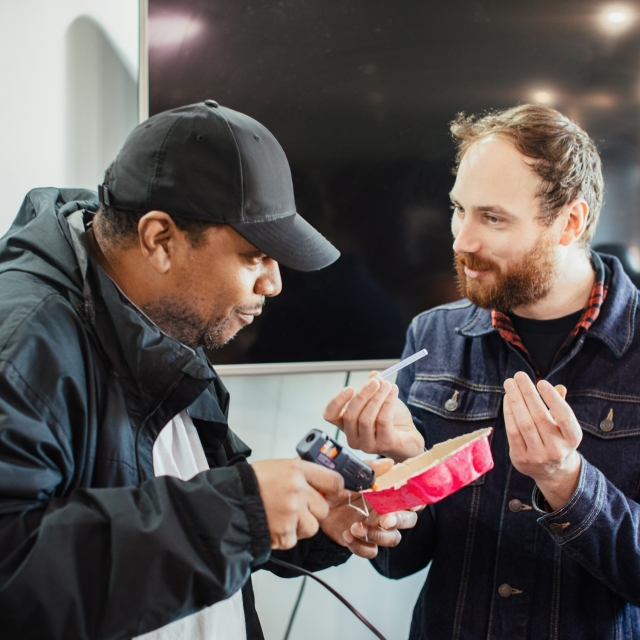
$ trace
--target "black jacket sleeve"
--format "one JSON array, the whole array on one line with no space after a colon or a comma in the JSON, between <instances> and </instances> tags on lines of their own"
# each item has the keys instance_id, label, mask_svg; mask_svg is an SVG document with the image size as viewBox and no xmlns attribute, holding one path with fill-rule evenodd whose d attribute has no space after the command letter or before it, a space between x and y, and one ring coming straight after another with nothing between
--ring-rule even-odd
<instances>
[{"instance_id":1,"label":"black jacket sleeve","mask_svg":"<svg viewBox=\"0 0 640 640\"><path fill-rule=\"evenodd\" d=\"M254 562L262 562L269 550L269 537L260 497L245 495L238 467L203 472L187 483L170 477L155 478L137 487L76 490L69 498L52 500L47 504L0 518L0 617L5 638L97 639L102 638L127 638L150 631L228 597L243 586Z\"/></svg>"},{"instance_id":2,"label":"black jacket sleeve","mask_svg":"<svg viewBox=\"0 0 640 640\"><path fill-rule=\"evenodd\" d=\"M76 481L83 471L78 448L90 446L81 430L88 402L81 392L84 383L68 363L81 359L64 336L68 324L56 339L33 337L20 351L23 358L18 365L0 357L0 637L24 640L32 638L93 640L129 638L162 626L232 595L245 584L254 565L265 563L271 542L254 472L247 463L201 473L188 482L168 477L154 478L137 486L91 489ZM30 368L47 371L48 385L36 386L26 372Z\"/></svg>"}]
</instances>

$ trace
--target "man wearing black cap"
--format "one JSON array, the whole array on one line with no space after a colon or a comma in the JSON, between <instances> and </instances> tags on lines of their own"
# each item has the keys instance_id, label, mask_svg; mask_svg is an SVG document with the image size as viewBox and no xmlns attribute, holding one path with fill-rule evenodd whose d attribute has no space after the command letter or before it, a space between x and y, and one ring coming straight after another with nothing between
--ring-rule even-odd
<instances>
[{"instance_id":1,"label":"man wearing black cap","mask_svg":"<svg viewBox=\"0 0 640 640\"><path fill-rule=\"evenodd\" d=\"M296 213L288 162L278 143L266 129L248 117L209 101L154 116L133 131L100 186L100 206L91 191L39 189L29 193L11 229L0 242L0 614L3 638L164 638L262 638L249 579L251 571L267 561L271 550L286 550L288 560L314 570L344 562L351 551L371 558L379 545L396 545L400 528L414 526L415 514L397 513L396 522L374 517L360 538L347 534L358 515L342 503L343 485L340 475L298 459L245 463L250 451L227 427L228 394L201 350L222 345L259 314L266 297L277 295L281 288L278 263L307 272L335 262L339 252Z\"/></svg>"}]
</instances>

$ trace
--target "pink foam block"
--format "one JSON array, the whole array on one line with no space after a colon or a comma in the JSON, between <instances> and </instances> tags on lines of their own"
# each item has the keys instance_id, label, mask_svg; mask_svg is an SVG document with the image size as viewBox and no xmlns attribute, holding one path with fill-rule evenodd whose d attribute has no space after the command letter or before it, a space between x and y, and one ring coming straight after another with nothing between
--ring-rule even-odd
<instances>
[{"instance_id":1,"label":"pink foam block","mask_svg":"<svg viewBox=\"0 0 640 640\"><path fill-rule=\"evenodd\" d=\"M438 444L428 451L395 466L387 473L376 479L376 488L362 493L377 512L381 514L439 501L472 482L494 467L489 441L492 428L485 428Z\"/></svg>"}]
</instances>

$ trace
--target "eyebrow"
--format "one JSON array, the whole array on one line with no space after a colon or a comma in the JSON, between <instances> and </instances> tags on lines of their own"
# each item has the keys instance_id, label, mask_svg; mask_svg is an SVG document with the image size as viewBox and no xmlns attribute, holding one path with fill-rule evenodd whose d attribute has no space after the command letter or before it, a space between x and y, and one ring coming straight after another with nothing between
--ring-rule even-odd
<instances>
[{"instance_id":1,"label":"eyebrow","mask_svg":"<svg viewBox=\"0 0 640 640\"><path fill-rule=\"evenodd\" d=\"M253 249L255 250L250 250L242 253L241 255L243 255L249 257L260 257L262 256L267 257L267 254L266 254L258 249Z\"/></svg>"},{"instance_id":2,"label":"eyebrow","mask_svg":"<svg viewBox=\"0 0 640 640\"><path fill-rule=\"evenodd\" d=\"M473 209L477 211L489 213L494 213L509 217L514 217L513 214L503 207L499 205L481 205L479 206L474 206ZM460 205L451 192L449 195L450 199L453 204Z\"/></svg>"},{"instance_id":3,"label":"eyebrow","mask_svg":"<svg viewBox=\"0 0 640 640\"><path fill-rule=\"evenodd\" d=\"M510 217L514 217L511 213L503 207L499 205L486 205L484 206L480 206L474 207L475 210L483 212L494 213Z\"/></svg>"}]
</instances>

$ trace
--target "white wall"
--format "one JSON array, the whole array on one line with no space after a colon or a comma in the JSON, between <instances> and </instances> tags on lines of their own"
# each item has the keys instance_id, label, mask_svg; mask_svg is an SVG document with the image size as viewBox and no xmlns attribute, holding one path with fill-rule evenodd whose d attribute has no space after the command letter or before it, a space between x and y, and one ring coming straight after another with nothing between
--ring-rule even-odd
<instances>
[{"instance_id":1,"label":"white wall","mask_svg":"<svg viewBox=\"0 0 640 640\"><path fill-rule=\"evenodd\" d=\"M47 186L95 188L128 133L137 124L138 0L0 0L0 142L0 236L9 227L27 191L35 187Z\"/></svg>"},{"instance_id":2,"label":"white wall","mask_svg":"<svg viewBox=\"0 0 640 640\"><path fill-rule=\"evenodd\" d=\"M327 401L344 386L346 372L333 373L238 377L228 377L223 380L231 394L230 425L239 436L253 448L255 459L294 457L296 444L310 428L321 428L334 435L334 428L322 421L322 411ZM390 640L407 638L413 607L426 576L426 570L400 581L390 581L380 576L367 561L353 557L343 566L322 571L319 575L341 593ZM369 640L373 634L326 590L315 582L308 581L289 640L319 640L329 638L357 640ZM283 580L263 570L253 576L258 610L268 640L282 640L302 579ZM349 385L359 387L367 378L365 371L351 374Z\"/></svg>"},{"instance_id":3,"label":"white wall","mask_svg":"<svg viewBox=\"0 0 640 640\"><path fill-rule=\"evenodd\" d=\"M0 104L0 235L9 227L28 189L43 186L94 188L137 120L138 1L134 0L0 0L0 85L2 89ZM297 441L313 426L323 426L321 415L324 404L344 383L345 373L233 378L224 380L232 392L231 427L254 448L255 458L293 457ZM382 578L364 560L353 558L344 566L322 572L323 577L347 597L390 639L407 638L411 611L425 577L423 573L395 584ZM290 640L312 640L330 638L370 639L372 634L332 596L314 582L308 583ZM302 579L282 580L265 571L254 576L257 604L268 640L281 640ZM351 382L357 383L367 377L359 373Z\"/></svg>"}]
</instances>

